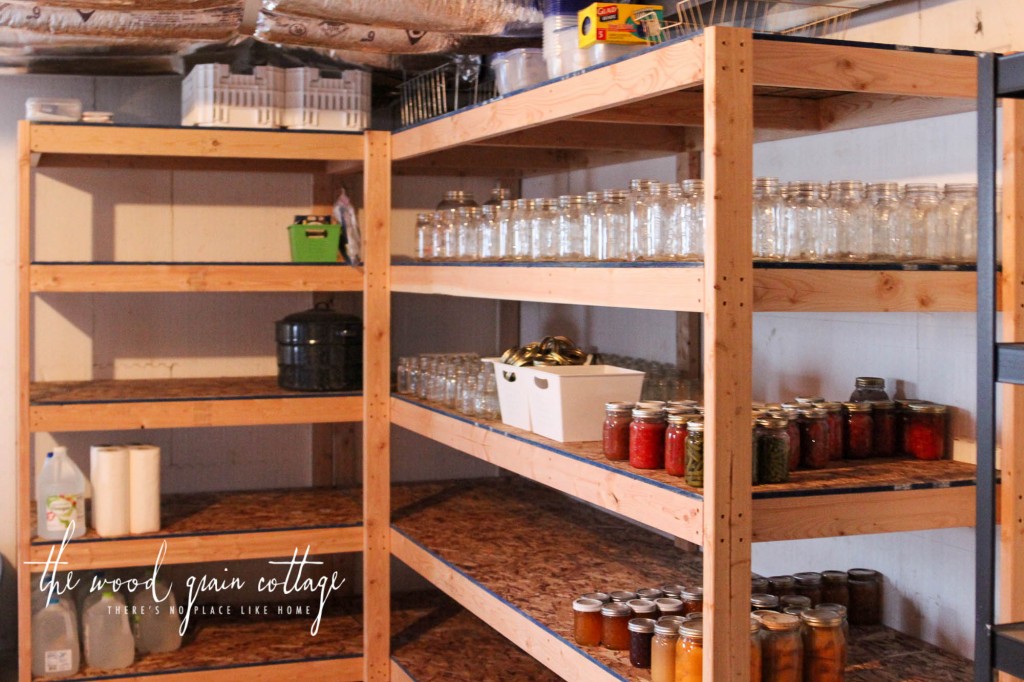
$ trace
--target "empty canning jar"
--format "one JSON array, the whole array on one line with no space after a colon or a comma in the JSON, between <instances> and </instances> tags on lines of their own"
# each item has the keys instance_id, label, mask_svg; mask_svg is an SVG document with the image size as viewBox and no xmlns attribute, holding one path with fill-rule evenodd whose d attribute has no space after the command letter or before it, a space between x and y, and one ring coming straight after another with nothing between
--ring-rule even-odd
<instances>
[{"instance_id":1,"label":"empty canning jar","mask_svg":"<svg viewBox=\"0 0 1024 682\"><path fill-rule=\"evenodd\" d=\"M646 182L635 196L632 209L630 240L630 255L633 260L652 261L661 260L662 245L666 240L668 221L667 214L671 209L667 184L656 182Z\"/></svg>"},{"instance_id":2,"label":"empty canning jar","mask_svg":"<svg viewBox=\"0 0 1024 682\"><path fill-rule=\"evenodd\" d=\"M904 189L904 195L900 205L898 221L899 225L900 245L899 258L904 261L925 262L941 262L949 241L943 231L943 225L939 218L939 189L935 183L908 183Z\"/></svg>"},{"instance_id":3,"label":"empty canning jar","mask_svg":"<svg viewBox=\"0 0 1024 682\"><path fill-rule=\"evenodd\" d=\"M450 190L444 192L443 197L436 207L437 210L441 210L456 209L464 206L477 207L478 205L472 192L461 190Z\"/></svg>"},{"instance_id":4,"label":"empty canning jar","mask_svg":"<svg viewBox=\"0 0 1024 682\"><path fill-rule=\"evenodd\" d=\"M431 260L434 258L433 249L433 216L429 213L418 213L416 217L416 224L415 228L416 240L416 258L419 260Z\"/></svg>"},{"instance_id":5,"label":"empty canning jar","mask_svg":"<svg viewBox=\"0 0 1024 682\"><path fill-rule=\"evenodd\" d=\"M695 179L688 179L681 183L681 198L676 205L680 227L680 234L677 258L685 261L703 260L704 254L705 213L704 186L703 180Z\"/></svg>"},{"instance_id":6,"label":"empty canning jar","mask_svg":"<svg viewBox=\"0 0 1024 682\"><path fill-rule=\"evenodd\" d=\"M534 201L534 209L531 215L531 258L535 261L548 261L556 259L558 253L559 205L557 200L551 199L540 199Z\"/></svg>"},{"instance_id":7,"label":"empty canning jar","mask_svg":"<svg viewBox=\"0 0 1024 682\"><path fill-rule=\"evenodd\" d=\"M874 426L872 402L848 402L843 404L845 414L844 433L844 443L846 457L852 459L863 459L871 457L874 453L874 446L873 442Z\"/></svg>"},{"instance_id":8,"label":"empty canning jar","mask_svg":"<svg viewBox=\"0 0 1024 682\"><path fill-rule=\"evenodd\" d=\"M900 247L899 212L900 204L899 184L890 182L869 184L867 188L867 200L870 212L871 252L871 260L885 262L899 261Z\"/></svg>"},{"instance_id":9,"label":"empty canning jar","mask_svg":"<svg viewBox=\"0 0 1024 682\"><path fill-rule=\"evenodd\" d=\"M779 181L773 177L754 178L753 185L753 221L752 225L753 257L758 260L774 261L782 259L784 254L782 223L782 211L784 202Z\"/></svg>"},{"instance_id":10,"label":"empty canning jar","mask_svg":"<svg viewBox=\"0 0 1024 682\"><path fill-rule=\"evenodd\" d=\"M628 194L625 190L611 189L603 192L598 214L598 260L605 261L625 261L628 255L630 212L630 207L627 200Z\"/></svg>"},{"instance_id":11,"label":"empty canning jar","mask_svg":"<svg viewBox=\"0 0 1024 682\"><path fill-rule=\"evenodd\" d=\"M481 213L480 209L476 207L463 206L456 210L456 230L457 250L456 259L463 261L476 261L479 256L478 246L479 242L479 225Z\"/></svg>"},{"instance_id":12,"label":"empty canning jar","mask_svg":"<svg viewBox=\"0 0 1024 682\"><path fill-rule=\"evenodd\" d=\"M499 215L499 235L498 260L511 260L512 256L512 231L516 201L510 200L504 200L501 204Z\"/></svg>"},{"instance_id":13,"label":"empty canning jar","mask_svg":"<svg viewBox=\"0 0 1024 682\"><path fill-rule=\"evenodd\" d=\"M658 409L647 409L637 408L632 411L632 421L630 428L629 463L634 467L640 469L658 469L664 467L664 457L666 422L664 412Z\"/></svg>"},{"instance_id":14,"label":"empty canning jar","mask_svg":"<svg viewBox=\"0 0 1024 682\"><path fill-rule=\"evenodd\" d=\"M642 259L641 253L646 252L649 239L649 223L648 208L650 201L649 193L652 186L658 184L651 180L643 179L630 179L627 199L629 214L629 220L627 258L632 261Z\"/></svg>"},{"instance_id":15,"label":"empty canning jar","mask_svg":"<svg viewBox=\"0 0 1024 682\"><path fill-rule=\"evenodd\" d=\"M784 239L786 247L785 260L814 262L822 259L822 239L826 223L826 212L821 183L805 182L797 182L788 184L786 198L783 210L783 221L785 233Z\"/></svg>"},{"instance_id":16,"label":"empty canning jar","mask_svg":"<svg viewBox=\"0 0 1024 682\"><path fill-rule=\"evenodd\" d=\"M942 459L945 453L946 435L948 427L948 411L947 406L933 403L914 403L909 406L909 413L903 434L903 452L921 460L935 460Z\"/></svg>"},{"instance_id":17,"label":"empty canning jar","mask_svg":"<svg viewBox=\"0 0 1024 682\"><path fill-rule=\"evenodd\" d=\"M681 235L680 213L678 209L682 196L681 186L677 183L665 184L664 206L662 218L663 226L657 247L657 261L672 261L679 260L679 246Z\"/></svg>"},{"instance_id":18,"label":"empty canning jar","mask_svg":"<svg viewBox=\"0 0 1024 682\"><path fill-rule=\"evenodd\" d=\"M949 237L951 244L949 256L952 261L959 263L972 263L977 261L977 185L972 183L945 184L943 200L940 205L941 219L945 225L944 230Z\"/></svg>"},{"instance_id":19,"label":"empty canning jar","mask_svg":"<svg viewBox=\"0 0 1024 682\"><path fill-rule=\"evenodd\" d=\"M511 200L512 194L510 189L498 186L492 188L488 199L484 202L484 206L500 206L505 201Z\"/></svg>"},{"instance_id":20,"label":"empty canning jar","mask_svg":"<svg viewBox=\"0 0 1024 682\"><path fill-rule=\"evenodd\" d=\"M511 226L512 239L510 253L511 259L517 261L527 261L531 259L532 219L535 203L533 199L518 199L515 204Z\"/></svg>"},{"instance_id":21,"label":"empty canning jar","mask_svg":"<svg viewBox=\"0 0 1024 682\"><path fill-rule=\"evenodd\" d=\"M557 259L567 261L577 261L582 259L583 253L583 214L586 204L586 197L579 195L564 195L559 198L558 229L558 244Z\"/></svg>"},{"instance_id":22,"label":"empty canning jar","mask_svg":"<svg viewBox=\"0 0 1024 682\"><path fill-rule=\"evenodd\" d=\"M871 236L869 223L870 213L865 197L865 187L863 182L855 181L839 181L830 183L829 187L828 210L828 228L827 233L830 243L823 250L823 257L829 261L851 262L867 261L871 251Z\"/></svg>"},{"instance_id":23,"label":"empty canning jar","mask_svg":"<svg viewBox=\"0 0 1024 682\"><path fill-rule=\"evenodd\" d=\"M596 191L590 191L586 193L586 200L581 212L581 229L582 233L581 260L588 261L598 260L599 254L599 224L598 217L603 193Z\"/></svg>"},{"instance_id":24,"label":"empty canning jar","mask_svg":"<svg viewBox=\"0 0 1024 682\"><path fill-rule=\"evenodd\" d=\"M493 204L487 204L481 207L478 223L478 258L482 261L494 261L499 259L501 254L500 235L500 217L501 211L500 207Z\"/></svg>"},{"instance_id":25,"label":"empty canning jar","mask_svg":"<svg viewBox=\"0 0 1024 682\"><path fill-rule=\"evenodd\" d=\"M450 260L457 257L456 208L438 210L434 215L434 228L432 236L432 247L435 260Z\"/></svg>"}]
</instances>

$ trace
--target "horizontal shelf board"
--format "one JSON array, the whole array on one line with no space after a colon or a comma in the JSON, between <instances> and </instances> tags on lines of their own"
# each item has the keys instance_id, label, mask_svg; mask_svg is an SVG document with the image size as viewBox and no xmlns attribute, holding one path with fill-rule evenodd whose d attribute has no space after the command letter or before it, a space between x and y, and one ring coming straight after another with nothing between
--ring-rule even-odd
<instances>
[{"instance_id":1,"label":"horizontal shelf board","mask_svg":"<svg viewBox=\"0 0 1024 682\"><path fill-rule=\"evenodd\" d=\"M1003 383L1024 384L1024 343L1001 343L996 345L996 380Z\"/></svg>"},{"instance_id":2,"label":"horizontal shelf board","mask_svg":"<svg viewBox=\"0 0 1024 682\"><path fill-rule=\"evenodd\" d=\"M898 458L838 462L826 469L793 471L789 483L754 486L753 492L755 541L761 541L973 525L973 505L976 468L971 464L949 460L927 462ZM502 468L673 535L699 544L702 540L703 491L686 485L681 478L667 474L664 470L643 471L605 459L600 442L560 443L491 419L470 418L439 405L396 395L392 401L392 423Z\"/></svg>"},{"instance_id":3,"label":"horizontal shelf board","mask_svg":"<svg viewBox=\"0 0 1024 682\"><path fill-rule=\"evenodd\" d=\"M65 548L62 558L72 570L148 565L154 560L161 541L167 540L167 553L164 562L170 564L289 556L298 544L310 544L312 554L328 554L362 551L362 498L359 490L315 489L169 494L161 497L161 530L155 533L114 538L101 537L91 527L83 537L71 541ZM31 550L32 561L45 561L56 542L33 538ZM29 523L36 528L34 508Z\"/></svg>"},{"instance_id":4,"label":"horizontal shelf board","mask_svg":"<svg viewBox=\"0 0 1024 682\"><path fill-rule=\"evenodd\" d=\"M392 682L428 682L447 679L480 682L557 682L561 679L478 618L441 592L433 592L394 596L396 605L392 612ZM437 655L441 652L456 652L473 651L473 656Z\"/></svg>"},{"instance_id":5,"label":"horizontal shelf board","mask_svg":"<svg viewBox=\"0 0 1024 682\"><path fill-rule=\"evenodd\" d=\"M703 311L703 268L701 263L490 263L396 263L392 270L392 290L400 292L603 306L698 312ZM889 264L860 264L848 266L756 263L754 271L753 304L757 312L973 312L976 305L976 275L973 269L950 270L936 266L893 266Z\"/></svg>"},{"instance_id":6,"label":"horizontal shelf board","mask_svg":"<svg viewBox=\"0 0 1024 682\"><path fill-rule=\"evenodd\" d=\"M50 292L253 292L362 291L362 272L342 263L74 263L67 262L52 263L36 262L29 267L30 291L43 293Z\"/></svg>"},{"instance_id":7,"label":"horizontal shelf board","mask_svg":"<svg viewBox=\"0 0 1024 682\"><path fill-rule=\"evenodd\" d=\"M993 627L993 664L996 669L1019 678L1024 678L1024 624L1020 623L997 625Z\"/></svg>"},{"instance_id":8,"label":"horizontal shelf board","mask_svg":"<svg viewBox=\"0 0 1024 682\"><path fill-rule=\"evenodd\" d=\"M29 426L32 431L68 431L278 424L347 422L362 420L362 396L356 392L300 392L279 388L276 376L209 378L113 380L70 382L34 382L30 389Z\"/></svg>"},{"instance_id":9,"label":"horizontal shelf board","mask_svg":"<svg viewBox=\"0 0 1024 682\"><path fill-rule=\"evenodd\" d=\"M364 152L363 134L359 133L333 133L238 129L70 125L33 122L30 126L29 149L35 154L141 157L169 157L195 159L242 159L296 161L323 161L362 160ZM266 170L263 166L256 164L257 170Z\"/></svg>"},{"instance_id":10,"label":"horizontal shelf board","mask_svg":"<svg viewBox=\"0 0 1024 682\"><path fill-rule=\"evenodd\" d=\"M672 580L687 585L700 584L700 553L684 553L666 539L540 487L517 480L492 480L394 488L395 515L392 537L393 554L516 643L564 677L573 680L648 680L648 673L632 670L625 653L576 646L572 639L573 619L569 606L573 598L588 591L656 586ZM886 627L854 627L846 678L852 682L919 681L926 672L929 682L957 682L969 678L971 663ZM570 665L580 655L593 660L588 671Z\"/></svg>"},{"instance_id":11,"label":"horizontal shelf board","mask_svg":"<svg viewBox=\"0 0 1024 682\"><path fill-rule=\"evenodd\" d=\"M324 615L317 636L309 635L312 618L304 616L283 618L273 615L277 605L270 605L270 615L225 617L221 616L194 615L191 621L199 625L187 635L181 648L175 652L138 655L134 664L128 668L116 671L99 671L83 666L77 675L63 679L78 680L136 680L161 679L207 682L250 682L254 680L290 680L316 682L327 679L349 682L362 681L362 630L358 618L350 614Z\"/></svg>"}]
</instances>

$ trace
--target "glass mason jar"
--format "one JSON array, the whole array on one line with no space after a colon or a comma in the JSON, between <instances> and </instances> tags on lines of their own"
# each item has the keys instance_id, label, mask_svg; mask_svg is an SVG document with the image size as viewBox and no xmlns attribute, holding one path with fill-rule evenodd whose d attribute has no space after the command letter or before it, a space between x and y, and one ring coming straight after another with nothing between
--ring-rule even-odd
<instances>
[{"instance_id":1,"label":"glass mason jar","mask_svg":"<svg viewBox=\"0 0 1024 682\"><path fill-rule=\"evenodd\" d=\"M602 616L601 612L603 604L600 600L582 597L573 601L574 623L574 638L577 644L584 646L597 646L601 643L602 627Z\"/></svg>"},{"instance_id":2,"label":"glass mason jar","mask_svg":"<svg viewBox=\"0 0 1024 682\"><path fill-rule=\"evenodd\" d=\"M583 259L583 216L586 206L586 197L579 195L564 195L559 197L558 232L557 238L558 242L556 259L566 261L578 261Z\"/></svg>"},{"instance_id":3,"label":"glass mason jar","mask_svg":"<svg viewBox=\"0 0 1024 682\"><path fill-rule=\"evenodd\" d=\"M909 414L903 434L903 452L921 460L938 460L944 458L946 447L946 435L948 428L948 406L932 403L914 403L909 406Z\"/></svg>"},{"instance_id":4,"label":"glass mason jar","mask_svg":"<svg viewBox=\"0 0 1024 682\"><path fill-rule=\"evenodd\" d=\"M825 260L844 262L859 262L868 260L871 251L870 212L865 196L865 186L863 182L855 181L830 182L829 188L828 209L829 237L834 240L834 252L831 244L824 251Z\"/></svg>"},{"instance_id":5,"label":"glass mason jar","mask_svg":"<svg viewBox=\"0 0 1024 682\"><path fill-rule=\"evenodd\" d=\"M696 586L685 589L681 593L681 599L683 603L683 613L686 615L702 613L704 596L702 587Z\"/></svg>"},{"instance_id":6,"label":"glass mason jar","mask_svg":"<svg viewBox=\"0 0 1024 682\"><path fill-rule=\"evenodd\" d=\"M849 597L848 618L851 625L875 625L881 621L882 577L876 570L855 568L848 571L848 583Z\"/></svg>"},{"instance_id":7,"label":"glass mason jar","mask_svg":"<svg viewBox=\"0 0 1024 682\"><path fill-rule=\"evenodd\" d=\"M664 457L666 422L664 412L659 409L649 409L637 408L632 411L632 421L630 425L629 462L632 467L640 469L658 469L664 467Z\"/></svg>"},{"instance_id":8,"label":"glass mason jar","mask_svg":"<svg viewBox=\"0 0 1024 682\"><path fill-rule=\"evenodd\" d=\"M512 233L510 257L513 261L529 261L532 257L531 247L532 243L532 216L536 202L532 199L520 199L515 202L511 226Z\"/></svg>"},{"instance_id":9,"label":"glass mason jar","mask_svg":"<svg viewBox=\"0 0 1024 682\"><path fill-rule=\"evenodd\" d=\"M552 199L536 199L531 217L531 258L535 261L548 261L555 260L558 254L559 210L558 200Z\"/></svg>"},{"instance_id":10,"label":"glass mason jar","mask_svg":"<svg viewBox=\"0 0 1024 682\"><path fill-rule=\"evenodd\" d=\"M778 179L773 177L754 178L753 185L753 256L755 260L774 261L783 259L785 250L783 241L782 218L783 200L781 186Z\"/></svg>"},{"instance_id":11,"label":"glass mason jar","mask_svg":"<svg viewBox=\"0 0 1024 682\"><path fill-rule=\"evenodd\" d=\"M789 465L790 443L787 419L766 418L757 420L756 442L757 446L756 452L758 477L761 484L783 483L789 480Z\"/></svg>"},{"instance_id":12,"label":"glass mason jar","mask_svg":"<svg viewBox=\"0 0 1024 682\"><path fill-rule=\"evenodd\" d=\"M947 259L957 263L974 263L977 259L977 185L973 183L945 184L943 198L940 204L940 214L944 227L944 232L948 235L951 247Z\"/></svg>"},{"instance_id":13,"label":"glass mason jar","mask_svg":"<svg viewBox=\"0 0 1024 682\"><path fill-rule=\"evenodd\" d=\"M769 593L779 597L796 594L796 583L795 578L791 575L778 575L769 577Z\"/></svg>"},{"instance_id":14,"label":"glass mason jar","mask_svg":"<svg viewBox=\"0 0 1024 682\"><path fill-rule=\"evenodd\" d=\"M632 617L632 611L625 603L613 602L603 605L601 610L602 620L602 629L601 642L607 649L625 651L629 649L630 643L628 624Z\"/></svg>"},{"instance_id":15,"label":"glass mason jar","mask_svg":"<svg viewBox=\"0 0 1024 682\"><path fill-rule=\"evenodd\" d=\"M814 606L822 601L822 575L817 572L800 572L794 574L796 595L789 595L781 601L783 606L805 605L809 607ZM804 597L809 600L810 604L802 604L801 602L791 601L787 603L787 598L792 599L796 597Z\"/></svg>"},{"instance_id":16,"label":"glass mason jar","mask_svg":"<svg viewBox=\"0 0 1024 682\"><path fill-rule=\"evenodd\" d=\"M855 382L855 388L849 399L850 402L885 401L891 400L885 390L885 382L884 378L876 377L856 377Z\"/></svg>"},{"instance_id":17,"label":"glass mason jar","mask_svg":"<svg viewBox=\"0 0 1024 682\"><path fill-rule=\"evenodd\" d=\"M685 481L687 485L703 489L704 477L704 425L702 421L696 419L687 422L687 431L685 469Z\"/></svg>"},{"instance_id":18,"label":"glass mason jar","mask_svg":"<svg viewBox=\"0 0 1024 682\"><path fill-rule=\"evenodd\" d=\"M680 236L677 256L677 260L692 261L699 261L704 259L705 208L704 193L704 181L697 179L688 179L681 182L681 189L682 195L677 207L680 226Z\"/></svg>"},{"instance_id":19,"label":"glass mason jar","mask_svg":"<svg viewBox=\"0 0 1024 682\"><path fill-rule=\"evenodd\" d=\"M499 234L497 259L502 260L512 260L512 231L515 207L516 202L511 200L502 201L498 215Z\"/></svg>"},{"instance_id":20,"label":"glass mason jar","mask_svg":"<svg viewBox=\"0 0 1024 682\"><path fill-rule=\"evenodd\" d=\"M900 248L900 236L898 228L900 201L899 183L885 182L883 183L872 183L867 186L867 201L870 213L869 219L871 238L871 251L870 260L882 262L893 262L899 260Z\"/></svg>"},{"instance_id":21,"label":"glass mason jar","mask_svg":"<svg viewBox=\"0 0 1024 682\"><path fill-rule=\"evenodd\" d=\"M456 218L456 208L441 209L434 213L434 230L432 236L432 248L435 260L451 260L457 257Z\"/></svg>"},{"instance_id":22,"label":"glass mason jar","mask_svg":"<svg viewBox=\"0 0 1024 682\"><path fill-rule=\"evenodd\" d=\"M703 621L699 619L687 621L681 624L679 630L679 637L676 643L675 666L675 682L703 682Z\"/></svg>"},{"instance_id":23,"label":"glass mason jar","mask_svg":"<svg viewBox=\"0 0 1024 682\"><path fill-rule=\"evenodd\" d=\"M848 574L844 571L830 570L822 571L822 603L838 604L846 607L849 603Z\"/></svg>"},{"instance_id":24,"label":"glass mason jar","mask_svg":"<svg viewBox=\"0 0 1024 682\"><path fill-rule=\"evenodd\" d=\"M768 581L765 577L755 574L751 578L751 590L752 594L763 593L767 593L768 587Z\"/></svg>"},{"instance_id":25,"label":"glass mason jar","mask_svg":"<svg viewBox=\"0 0 1024 682\"><path fill-rule=\"evenodd\" d=\"M770 415L774 418L781 418L787 420L787 431L790 441L789 471L792 472L799 468L801 457L801 445L799 421L799 408L784 408Z\"/></svg>"},{"instance_id":26,"label":"glass mason jar","mask_svg":"<svg viewBox=\"0 0 1024 682\"><path fill-rule=\"evenodd\" d=\"M638 588L636 591L638 599L644 599L654 601L664 596L664 592L660 589L656 588Z\"/></svg>"},{"instance_id":27,"label":"glass mason jar","mask_svg":"<svg viewBox=\"0 0 1024 682\"><path fill-rule=\"evenodd\" d=\"M478 259L482 261L498 261L500 250L500 207L493 204L485 204L480 210L477 223L478 229L477 239L478 243Z\"/></svg>"},{"instance_id":28,"label":"glass mason jar","mask_svg":"<svg viewBox=\"0 0 1024 682\"><path fill-rule=\"evenodd\" d=\"M491 189L489 198L485 201L484 206L500 206L504 201L511 200L512 194L511 189L498 186Z\"/></svg>"},{"instance_id":29,"label":"glass mason jar","mask_svg":"<svg viewBox=\"0 0 1024 682\"><path fill-rule=\"evenodd\" d=\"M647 207L649 202L648 195L652 186L658 184L654 181L646 179L630 179L627 199L629 218L627 260L640 260L640 254L645 251L649 238Z\"/></svg>"},{"instance_id":30,"label":"glass mason jar","mask_svg":"<svg viewBox=\"0 0 1024 682\"><path fill-rule=\"evenodd\" d=\"M602 199L602 192L594 191L588 191L585 196L585 203L581 211L581 231L582 235L581 254L581 260L588 261L594 261L598 259L599 249L599 210Z\"/></svg>"},{"instance_id":31,"label":"glass mason jar","mask_svg":"<svg viewBox=\"0 0 1024 682\"><path fill-rule=\"evenodd\" d=\"M790 261L820 262L822 258L822 240L826 225L826 208L823 196L823 188L820 183L806 182L798 182L788 184L786 200L783 209L784 239L786 249L784 259Z\"/></svg>"},{"instance_id":32,"label":"glass mason jar","mask_svg":"<svg viewBox=\"0 0 1024 682\"><path fill-rule=\"evenodd\" d=\"M846 457L852 459L863 459L871 457L875 454L873 439L874 427L872 402L848 402L843 404L845 416L844 425L844 446Z\"/></svg>"},{"instance_id":33,"label":"glass mason jar","mask_svg":"<svg viewBox=\"0 0 1024 682\"><path fill-rule=\"evenodd\" d=\"M632 419L631 413L634 407L634 403L624 402L608 402L605 406L605 420L603 426L603 451L608 460L619 461L629 460L630 426Z\"/></svg>"},{"instance_id":34,"label":"glass mason jar","mask_svg":"<svg viewBox=\"0 0 1024 682\"><path fill-rule=\"evenodd\" d=\"M495 373L490 366L481 370L478 376L478 395L476 405L476 412L477 416L489 419L496 419L500 418L500 406Z\"/></svg>"},{"instance_id":35,"label":"glass mason jar","mask_svg":"<svg viewBox=\"0 0 1024 682\"><path fill-rule=\"evenodd\" d=\"M628 201L628 193L624 190L613 189L603 191L601 203L598 210L598 261L623 261L627 259L629 239L630 209Z\"/></svg>"},{"instance_id":36,"label":"glass mason jar","mask_svg":"<svg viewBox=\"0 0 1024 682\"><path fill-rule=\"evenodd\" d=\"M679 637L679 623L674 621L660 621L656 623L652 642L651 663L651 676L652 682L676 682L676 647Z\"/></svg>"},{"instance_id":37,"label":"glass mason jar","mask_svg":"<svg viewBox=\"0 0 1024 682\"><path fill-rule=\"evenodd\" d=\"M481 210L477 207L464 206L456 209L456 234L457 248L456 259L462 261L476 261L479 257L479 238Z\"/></svg>"},{"instance_id":38,"label":"glass mason jar","mask_svg":"<svg viewBox=\"0 0 1024 682\"><path fill-rule=\"evenodd\" d=\"M675 476L685 476L686 470L686 443L688 434L687 423L693 417L689 413L668 413L667 418L667 426L665 440L665 465L666 473Z\"/></svg>"},{"instance_id":39,"label":"glass mason jar","mask_svg":"<svg viewBox=\"0 0 1024 682\"><path fill-rule=\"evenodd\" d=\"M653 619L657 617L658 609L654 601L648 599L644 599L639 597L632 599L625 603L630 607L634 618L649 618Z\"/></svg>"},{"instance_id":40,"label":"glass mason jar","mask_svg":"<svg viewBox=\"0 0 1024 682\"><path fill-rule=\"evenodd\" d=\"M900 242L899 258L904 261L921 262L939 262L949 239L943 232L943 225L939 218L939 189L935 183L908 183L905 188L898 215Z\"/></svg>"},{"instance_id":41,"label":"glass mason jar","mask_svg":"<svg viewBox=\"0 0 1024 682\"><path fill-rule=\"evenodd\" d=\"M472 192L461 190L450 190L444 192L443 197L436 207L437 210L441 210L456 209L464 206L477 207L478 205Z\"/></svg>"},{"instance_id":42,"label":"glass mason jar","mask_svg":"<svg viewBox=\"0 0 1024 682\"><path fill-rule=\"evenodd\" d=\"M638 598L638 596L636 592L625 590L618 590L610 593L611 601L625 604L631 600Z\"/></svg>"},{"instance_id":43,"label":"glass mason jar","mask_svg":"<svg viewBox=\"0 0 1024 682\"><path fill-rule=\"evenodd\" d=\"M830 461L837 461L843 459L844 452L843 431L844 422L843 409L843 404L838 402L825 401L816 403L815 407L826 411L826 417L828 424L828 448Z\"/></svg>"},{"instance_id":44,"label":"glass mason jar","mask_svg":"<svg viewBox=\"0 0 1024 682\"><path fill-rule=\"evenodd\" d=\"M843 627L843 617L836 611L829 609L812 609L801 614L803 625L804 679L816 682L844 682L847 653L847 642Z\"/></svg>"},{"instance_id":45,"label":"glass mason jar","mask_svg":"<svg viewBox=\"0 0 1024 682\"><path fill-rule=\"evenodd\" d=\"M779 609L780 602L779 597L773 594L765 592L766 593L752 593L751 598L751 611L774 611Z\"/></svg>"},{"instance_id":46,"label":"glass mason jar","mask_svg":"<svg viewBox=\"0 0 1024 682\"><path fill-rule=\"evenodd\" d=\"M667 241L666 236L669 221L668 214L670 208L668 184L647 181L634 196L632 207L630 238L630 260L651 261L659 261L662 250L661 245Z\"/></svg>"},{"instance_id":47,"label":"glass mason jar","mask_svg":"<svg viewBox=\"0 0 1024 682\"><path fill-rule=\"evenodd\" d=\"M750 678L751 682L758 682L762 680L762 667L761 624L759 619L750 617L750 653L751 659Z\"/></svg>"},{"instance_id":48,"label":"glass mason jar","mask_svg":"<svg viewBox=\"0 0 1024 682\"><path fill-rule=\"evenodd\" d=\"M828 444L828 429L827 412L819 408L801 409L799 418L801 451L801 463L803 467L818 469L827 467L830 460Z\"/></svg>"},{"instance_id":49,"label":"glass mason jar","mask_svg":"<svg viewBox=\"0 0 1024 682\"><path fill-rule=\"evenodd\" d=\"M431 260L434 258L433 247L433 233L434 229L433 220L433 215L430 213L418 213L416 217L416 224L415 228L416 240L416 256L417 260Z\"/></svg>"},{"instance_id":50,"label":"glass mason jar","mask_svg":"<svg viewBox=\"0 0 1024 682\"><path fill-rule=\"evenodd\" d=\"M681 235L679 204L682 199L682 192L681 185L677 183L667 183L665 187L663 199L664 203L662 215L662 228L657 247L656 261L672 261L679 260L679 246Z\"/></svg>"},{"instance_id":51,"label":"glass mason jar","mask_svg":"<svg viewBox=\"0 0 1024 682\"><path fill-rule=\"evenodd\" d=\"M631 619L628 624L628 628L630 635L630 662L633 667L640 668L650 668L654 630L656 623L654 619L644 617Z\"/></svg>"},{"instance_id":52,"label":"glass mason jar","mask_svg":"<svg viewBox=\"0 0 1024 682\"><path fill-rule=\"evenodd\" d=\"M664 596L654 600L658 608L659 616L682 616L686 615L685 606L683 600L677 597L670 597Z\"/></svg>"},{"instance_id":53,"label":"glass mason jar","mask_svg":"<svg viewBox=\"0 0 1024 682\"><path fill-rule=\"evenodd\" d=\"M896 404L892 401L871 401L872 411L872 445L875 455L881 457L889 457L897 454L896 441Z\"/></svg>"},{"instance_id":54,"label":"glass mason jar","mask_svg":"<svg viewBox=\"0 0 1024 682\"><path fill-rule=\"evenodd\" d=\"M801 618L791 614L769 612L761 615L762 635L762 680L774 682L803 682L803 644L801 632Z\"/></svg>"}]
</instances>

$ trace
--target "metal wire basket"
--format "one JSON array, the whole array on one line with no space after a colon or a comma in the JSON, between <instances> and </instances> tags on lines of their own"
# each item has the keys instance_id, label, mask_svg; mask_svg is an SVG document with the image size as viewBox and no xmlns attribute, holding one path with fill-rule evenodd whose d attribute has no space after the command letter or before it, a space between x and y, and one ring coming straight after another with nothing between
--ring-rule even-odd
<instances>
[{"instance_id":1,"label":"metal wire basket","mask_svg":"<svg viewBox=\"0 0 1024 682\"><path fill-rule=\"evenodd\" d=\"M412 77L400 85L399 112L400 124L404 126L435 117L493 98L497 94L492 80L483 78L482 59L475 55L454 55L451 61L440 66Z\"/></svg>"}]
</instances>

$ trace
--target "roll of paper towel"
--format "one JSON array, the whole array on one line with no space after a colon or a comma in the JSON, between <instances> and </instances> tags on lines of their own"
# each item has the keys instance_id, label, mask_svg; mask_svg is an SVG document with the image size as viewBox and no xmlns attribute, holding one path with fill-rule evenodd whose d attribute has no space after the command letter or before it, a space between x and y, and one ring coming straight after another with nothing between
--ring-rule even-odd
<instances>
[{"instance_id":1,"label":"roll of paper towel","mask_svg":"<svg viewBox=\"0 0 1024 682\"><path fill-rule=\"evenodd\" d=\"M112 537L126 535L131 532L130 515L130 495L129 491L130 471L129 451L124 446L96 445L90 448L90 478L92 486L92 525L101 536Z\"/></svg>"},{"instance_id":2,"label":"roll of paper towel","mask_svg":"<svg viewBox=\"0 0 1024 682\"><path fill-rule=\"evenodd\" d=\"M160 529L160 450L158 446L143 444L128 445L130 461L130 529L132 534L156 532Z\"/></svg>"}]
</instances>

